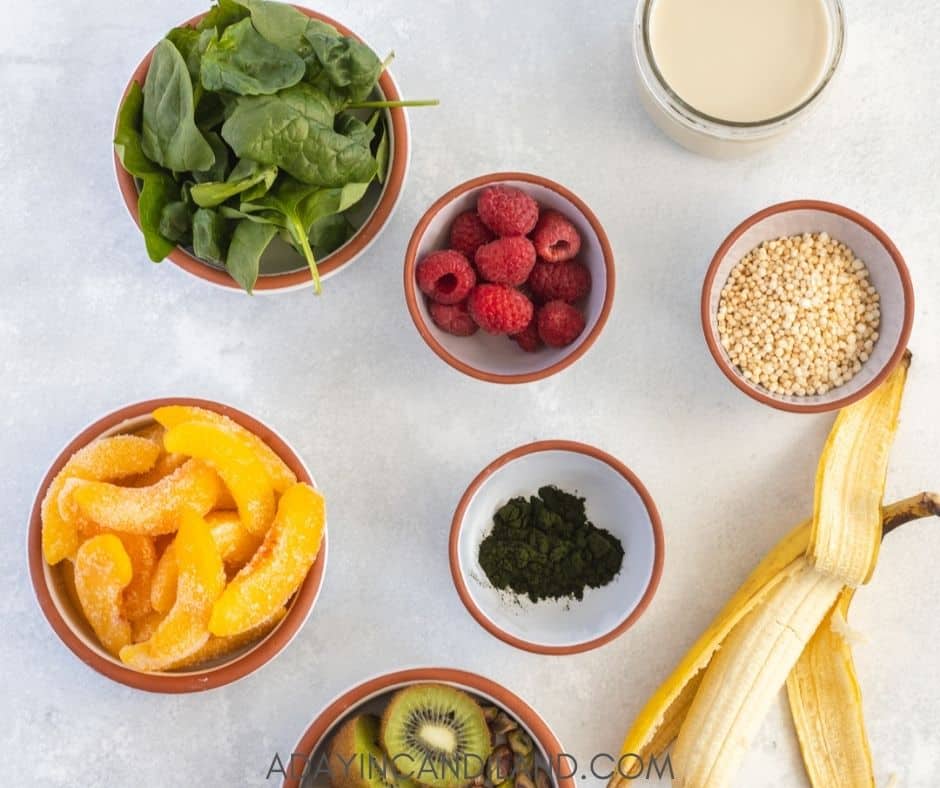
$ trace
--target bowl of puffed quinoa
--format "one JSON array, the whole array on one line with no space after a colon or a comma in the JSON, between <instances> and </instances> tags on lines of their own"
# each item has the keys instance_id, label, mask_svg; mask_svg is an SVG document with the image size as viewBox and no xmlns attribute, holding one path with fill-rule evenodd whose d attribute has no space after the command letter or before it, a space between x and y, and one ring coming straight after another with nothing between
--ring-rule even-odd
<instances>
[{"instance_id":1,"label":"bowl of puffed quinoa","mask_svg":"<svg viewBox=\"0 0 940 788\"><path fill-rule=\"evenodd\" d=\"M911 331L914 309L913 287L905 262L888 236L869 219L841 205L819 201L801 200L774 205L749 217L729 234L711 261L702 290L701 315L706 342L721 371L741 390L762 403L790 412L815 413L839 409L865 396L886 377L903 356Z\"/></svg>"}]
</instances>

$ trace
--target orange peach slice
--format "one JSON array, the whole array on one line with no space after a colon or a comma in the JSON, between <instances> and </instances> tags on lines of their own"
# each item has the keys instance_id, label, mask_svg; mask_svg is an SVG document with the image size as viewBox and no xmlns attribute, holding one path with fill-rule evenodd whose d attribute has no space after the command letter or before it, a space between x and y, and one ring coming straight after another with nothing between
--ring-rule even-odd
<instances>
[{"instance_id":1,"label":"orange peach slice","mask_svg":"<svg viewBox=\"0 0 940 788\"><path fill-rule=\"evenodd\" d=\"M125 479L124 484L131 487L145 487L156 483L172 473L184 464L189 458L183 455L163 452L157 459L153 467L144 473Z\"/></svg>"},{"instance_id":2,"label":"orange peach slice","mask_svg":"<svg viewBox=\"0 0 940 788\"><path fill-rule=\"evenodd\" d=\"M262 539L248 531L243 525L237 511L218 510L209 513L206 518L211 530L213 538L221 554L227 571L236 571L241 569L252 557L262 543Z\"/></svg>"},{"instance_id":3,"label":"orange peach slice","mask_svg":"<svg viewBox=\"0 0 940 788\"><path fill-rule=\"evenodd\" d=\"M131 643L139 643L147 640L153 635L157 628L164 618L164 614L152 609L147 615L131 623L132 637Z\"/></svg>"},{"instance_id":4,"label":"orange peach slice","mask_svg":"<svg viewBox=\"0 0 940 788\"><path fill-rule=\"evenodd\" d=\"M244 527L253 534L261 536L269 529L275 510L274 492L263 466L250 446L243 440L223 425L204 422L189 421L170 428L165 435L164 444L166 451L183 454L205 461L217 472L234 499Z\"/></svg>"},{"instance_id":5,"label":"orange peach slice","mask_svg":"<svg viewBox=\"0 0 940 788\"><path fill-rule=\"evenodd\" d=\"M173 607L157 627L150 638L140 643L124 646L120 651L121 661L137 670L152 671L164 670L202 648L210 637L208 622L214 605L222 593L225 583L225 576L222 561L211 535L208 524L198 515L188 511L183 513L180 528L174 543L179 572L176 597Z\"/></svg>"},{"instance_id":6,"label":"orange peach slice","mask_svg":"<svg viewBox=\"0 0 940 788\"><path fill-rule=\"evenodd\" d=\"M224 427L243 441L252 449L263 466L274 491L280 494L297 481L295 475L282 459L259 437L228 417L216 412L197 407L181 406L165 406L154 411L153 416L160 424L169 429L189 421L204 422Z\"/></svg>"},{"instance_id":7,"label":"orange peach slice","mask_svg":"<svg viewBox=\"0 0 940 788\"><path fill-rule=\"evenodd\" d=\"M76 524L65 519L59 511L58 500L66 481L72 478L99 481L118 479L145 472L153 466L161 451L160 445L143 437L131 435L118 435L100 439L78 450L67 462L50 484L41 506L42 528L42 547L45 560L53 565L68 557L74 556L79 546L80 540Z\"/></svg>"},{"instance_id":8,"label":"orange peach slice","mask_svg":"<svg viewBox=\"0 0 940 788\"><path fill-rule=\"evenodd\" d=\"M270 617L257 626L237 635L226 637L210 637L204 646L192 655L173 665L171 669L182 669L192 667L226 656L267 636L287 614L287 608L280 608Z\"/></svg>"},{"instance_id":9,"label":"orange peach slice","mask_svg":"<svg viewBox=\"0 0 940 788\"><path fill-rule=\"evenodd\" d=\"M82 515L103 528L121 532L152 535L171 533L179 528L182 515L187 512L201 516L212 509L220 493L219 479L214 471L202 462L190 460L168 476L148 487L130 488L103 482L80 481L70 487L67 500L60 501L60 509L67 510L73 505L79 509Z\"/></svg>"},{"instance_id":10,"label":"orange peach slice","mask_svg":"<svg viewBox=\"0 0 940 788\"><path fill-rule=\"evenodd\" d=\"M131 581L133 572L131 561L121 541L113 534L103 534L91 538L80 545L77 551L74 568L75 589L84 615L104 648L115 655L131 641L131 625L124 613L121 594Z\"/></svg>"},{"instance_id":11,"label":"orange peach slice","mask_svg":"<svg viewBox=\"0 0 940 788\"><path fill-rule=\"evenodd\" d=\"M151 604L154 610L160 613L166 613L171 609L175 601L178 578L178 566L175 552L174 543L171 542L166 548L158 561L151 581L150 596Z\"/></svg>"},{"instance_id":12,"label":"orange peach slice","mask_svg":"<svg viewBox=\"0 0 940 788\"><path fill-rule=\"evenodd\" d=\"M168 453L162 450L153 467L146 472L123 480L123 485L135 487L150 486L171 473L186 462L188 458L182 455ZM152 440L162 448L165 429L161 424L154 422L135 431L134 434Z\"/></svg>"},{"instance_id":13,"label":"orange peach slice","mask_svg":"<svg viewBox=\"0 0 940 788\"><path fill-rule=\"evenodd\" d=\"M213 539L220 553L227 572L237 571L253 556L262 542L260 538L250 534L242 525L237 511L214 511L206 516ZM172 542L165 549L157 564L150 586L150 602L154 610L165 612L171 608L175 600L178 571L174 546Z\"/></svg>"},{"instance_id":14,"label":"orange peach slice","mask_svg":"<svg viewBox=\"0 0 940 788\"><path fill-rule=\"evenodd\" d=\"M123 533L116 534L121 541L132 564L133 576L123 595L124 608L128 619L133 623L153 612L150 597L152 577L157 561L156 549L152 538L145 535Z\"/></svg>"},{"instance_id":15,"label":"orange peach slice","mask_svg":"<svg viewBox=\"0 0 940 788\"><path fill-rule=\"evenodd\" d=\"M325 509L323 497L306 484L296 484L285 492L280 500L276 517L261 546L249 562L231 581L214 607L209 625L212 634L220 637L237 635L261 623L285 605L301 584L319 552L325 523Z\"/></svg>"}]
</instances>

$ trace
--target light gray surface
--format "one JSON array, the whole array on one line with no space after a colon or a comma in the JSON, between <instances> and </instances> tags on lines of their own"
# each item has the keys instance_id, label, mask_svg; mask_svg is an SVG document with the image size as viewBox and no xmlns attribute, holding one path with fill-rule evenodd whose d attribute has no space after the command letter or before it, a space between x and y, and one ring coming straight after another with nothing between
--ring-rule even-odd
<instances>
[{"instance_id":1,"label":"light gray surface","mask_svg":"<svg viewBox=\"0 0 940 788\"><path fill-rule=\"evenodd\" d=\"M114 185L108 138L119 93L142 54L171 24L203 9L203 0L23 0L5 4L0 33L0 176L5 187L0 229L4 285L0 293L0 423L7 546L0 554L0 710L0 772L4 785L81 786L261 785L274 750L285 753L328 699L364 677L411 664L454 665L487 674L531 701L574 754L616 749L633 715L753 565L783 532L810 512L815 462L832 418L780 414L752 402L725 381L706 353L698 322L699 287L709 258L724 235L749 213L783 198L812 197L843 201L886 228L909 261L919 298L912 346L916 357L888 479L888 499L940 485L937 391L940 386L937 238L940 225L940 56L940 11L928 0L850 3L848 59L827 103L801 130L761 157L734 163L698 159L669 143L643 115L629 77L631 3L504 2L324 2L321 9L345 21L381 51L396 49L395 74L409 97L439 96L442 107L412 112L413 168L400 209L369 257L329 283L321 300L306 292L262 300L219 292L169 266L151 266ZM124 689L89 671L61 646L38 611L27 576L24 547L26 515L39 478L67 438L102 412L130 401L169 393L214 397L251 411L283 432L306 457L329 497L331 556L322 597L305 629L277 661L240 684L200 696L159 697ZM512 650L481 630L463 609L451 585L445 550L450 515L465 485L488 460L519 443L550 436L592 441L623 459L647 483L661 510L667 535L666 571L655 603L634 629L603 650L568 658L539 657ZM558 179L585 198L607 227L618 259L619 287L610 323L593 350L571 370L544 383L501 389L457 375L423 346L406 313L400 279L403 251L416 219L434 198L462 179L500 168L520 168ZM940 680L937 676L940 524L923 522L889 537L873 584L858 594L851 623L870 639L855 651L880 786L896 773L904 786L928 788L940 773ZM782 702L770 715L736 784L753 788L805 785L793 734Z\"/></svg>"}]
</instances>

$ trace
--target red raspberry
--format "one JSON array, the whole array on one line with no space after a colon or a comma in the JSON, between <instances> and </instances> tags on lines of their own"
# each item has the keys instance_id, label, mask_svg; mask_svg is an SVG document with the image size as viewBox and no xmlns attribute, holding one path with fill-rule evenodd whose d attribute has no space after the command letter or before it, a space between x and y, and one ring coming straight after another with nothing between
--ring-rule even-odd
<instances>
[{"instance_id":1,"label":"red raspberry","mask_svg":"<svg viewBox=\"0 0 940 788\"><path fill-rule=\"evenodd\" d=\"M581 239L579 233L571 222L559 212L552 210L548 210L542 213L532 234L532 239L539 256L547 262L560 262L570 260L578 254L581 246Z\"/></svg>"},{"instance_id":2,"label":"red raspberry","mask_svg":"<svg viewBox=\"0 0 940 788\"><path fill-rule=\"evenodd\" d=\"M476 283L476 274L466 257L459 252L452 250L445 250L428 254L416 267L416 280L421 291L437 302L444 304L456 304L465 299Z\"/></svg>"},{"instance_id":3,"label":"red raspberry","mask_svg":"<svg viewBox=\"0 0 940 788\"><path fill-rule=\"evenodd\" d=\"M537 262L533 268L528 280L528 285L536 300L542 302L557 300L573 303L587 294L591 287L591 275L589 269L579 261L571 260L558 263Z\"/></svg>"},{"instance_id":4,"label":"red raspberry","mask_svg":"<svg viewBox=\"0 0 940 788\"><path fill-rule=\"evenodd\" d=\"M539 310L537 318L539 336L548 346L557 348L564 347L572 343L581 333L585 327L585 320L581 313L574 307L560 300L555 300L546 304Z\"/></svg>"},{"instance_id":5,"label":"red raspberry","mask_svg":"<svg viewBox=\"0 0 940 788\"><path fill-rule=\"evenodd\" d=\"M484 224L501 237L526 235L532 231L538 220L538 206L534 199L519 189L499 185L488 187L482 191L477 202L477 211Z\"/></svg>"},{"instance_id":6,"label":"red raspberry","mask_svg":"<svg viewBox=\"0 0 940 788\"><path fill-rule=\"evenodd\" d=\"M497 284L480 284L472 291L468 301L468 306L471 316L484 331L493 334L515 334L523 330L531 320L534 312L533 304L526 296L509 286Z\"/></svg>"},{"instance_id":7,"label":"red raspberry","mask_svg":"<svg viewBox=\"0 0 940 788\"><path fill-rule=\"evenodd\" d=\"M468 312L466 301L451 305L431 301L429 305L429 312L434 323L443 331L458 336L470 336L478 331L478 326Z\"/></svg>"},{"instance_id":8,"label":"red raspberry","mask_svg":"<svg viewBox=\"0 0 940 788\"><path fill-rule=\"evenodd\" d=\"M450 247L464 254L469 260L473 260L476 252L479 247L493 240L495 235L482 221L477 213L473 211L467 211L457 216L451 227L450 236Z\"/></svg>"},{"instance_id":9,"label":"red raspberry","mask_svg":"<svg viewBox=\"0 0 940 788\"><path fill-rule=\"evenodd\" d=\"M536 316L533 316L533 318L522 332L511 336L510 339L514 340L523 351L530 353L538 351L543 344L538 333Z\"/></svg>"},{"instance_id":10,"label":"red raspberry","mask_svg":"<svg viewBox=\"0 0 940 788\"><path fill-rule=\"evenodd\" d=\"M530 240L522 235L497 239L477 249L475 259L477 270L482 278L490 282L515 286L523 284L529 276L536 262L536 251Z\"/></svg>"}]
</instances>

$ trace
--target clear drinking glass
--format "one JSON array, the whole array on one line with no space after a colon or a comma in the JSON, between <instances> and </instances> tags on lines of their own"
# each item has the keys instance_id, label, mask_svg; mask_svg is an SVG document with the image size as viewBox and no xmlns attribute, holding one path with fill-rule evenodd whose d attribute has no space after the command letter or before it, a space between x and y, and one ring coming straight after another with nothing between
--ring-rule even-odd
<instances>
[{"instance_id":1,"label":"clear drinking glass","mask_svg":"<svg viewBox=\"0 0 940 788\"><path fill-rule=\"evenodd\" d=\"M712 117L697 110L682 99L667 83L657 68L650 41L649 26L652 8L657 0L638 0L634 24L634 61L643 104L655 123L677 143L699 154L718 157L740 156L765 147L794 127L821 101L839 68L844 54L846 30L845 12L841 0L823 0L829 17L830 39L826 70L816 89L800 104L782 115L755 122L735 122Z\"/></svg>"}]
</instances>

